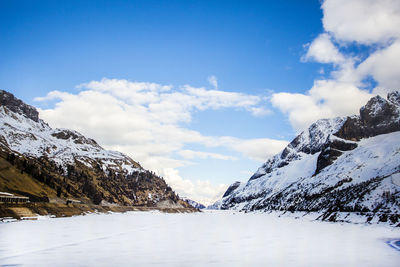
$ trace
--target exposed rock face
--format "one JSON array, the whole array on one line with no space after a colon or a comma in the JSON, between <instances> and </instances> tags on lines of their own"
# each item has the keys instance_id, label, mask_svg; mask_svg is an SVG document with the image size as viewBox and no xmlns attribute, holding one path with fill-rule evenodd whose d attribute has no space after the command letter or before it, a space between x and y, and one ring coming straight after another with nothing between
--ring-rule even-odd
<instances>
[{"instance_id":1,"label":"exposed rock face","mask_svg":"<svg viewBox=\"0 0 400 267\"><path fill-rule=\"evenodd\" d=\"M348 142L342 139L334 138L332 135L321 150L321 152L318 157L317 162L317 167L315 173L316 174L317 174L324 168L332 164L338 157L342 155L344 151L347 151L355 149L358 145L354 142Z\"/></svg>"},{"instance_id":2,"label":"exposed rock face","mask_svg":"<svg viewBox=\"0 0 400 267\"><path fill-rule=\"evenodd\" d=\"M240 186L241 183L238 181L236 181L236 182L230 185L224 194L223 197L225 197L229 195Z\"/></svg>"},{"instance_id":3,"label":"exposed rock face","mask_svg":"<svg viewBox=\"0 0 400 267\"><path fill-rule=\"evenodd\" d=\"M223 209L234 209L246 211L261 210L266 211L272 210L314 212L321 215L320 219L334 220L342 218L340 212L357 212L366 216L367 221L388 221L392 223L400 223L400 188L395 182L400 172L400 92L391 92L386 99L379 96L371 98L366 105L360 109L360 115L326 120L319 120L299 135L280 153L267 160L249 180L247 184L234 190L215 203L212 207Z\"/></svg>"},{"instance_id":4,"label":"exposed rock face","mask_svg":"<svg viewBox=\"0 0 400 267\"><path fill-rule=\"evenodd\" d=\"M341 138L349 140L362 140L360 139L387 133L395 132L400 130L400 123L399 119L400 113L399 92L393 92L388 95L388 101L379 96L374 97L368 101L366 105L360 109L360 116L349 117L343 126L335 135Z\"/></svg>"},{"instance_id":5,"label":"exposed rock face","mask_svg":"<svg viewBox=\"0 0 400 267\"><path fill-rule=\"evenodd\" d=\"M34 121L38 122L39 118L39 114L35 108L31 106L26 104L22 101L14 97L14 95L10 93L3 90L0 90L0 106L7 106L9 110L10 110L16 113L22 114Z\"/></svg>"},{"instance_id":6,"label":"exposed rock face","mask_svg":"<svg viewBox=\"0 0 400 267\"><path fill-rule=\"evenodd\" d=\"M56 129L58 130L51 134L52 136L57 138L66 140L71 139L76 144L88 144L94 147L102 148L97 144L97 143L95 140L88 138L85 137L79 133L75 131L73 131L66 129Z\"/></svg>"},{"instance_id":7,"label":"exposed rock face","mask_svg":"<svg viewBox=\"0 0 400 267\"><path fill-rule=\"evenodd\" d=\"M398 106L400 106L400 91L392 91L394 92L390 92L387 97L390 102Z\"/></svg>"},{"instance_id":8,"label":"exposed rock face","mask_svg":"<svg viewBox=\"0 0 400 267\"><path fill-rule=\"evenodd\" d=\"M163 179L150 171L143 169L139 164L129 157L119 152L106 150L99 145L93 139L87 138L76 131L65 129L53 129L38 117L38 112L32 107L15 98L12 94L0 90L0 156L9 162L22 173L28 174L34 179L57 191L58 197L80 199L84 202L91 202L95 204L104 203L126 205L138 205L155 206L162 201L177 207L190 207L187 203L181 200L166 183ZM20 185L19 194L27 194L29 190ZM2 183L0 183L0 191L7 191L7 188L1 188Z\"/></svg>"}]
</instances>

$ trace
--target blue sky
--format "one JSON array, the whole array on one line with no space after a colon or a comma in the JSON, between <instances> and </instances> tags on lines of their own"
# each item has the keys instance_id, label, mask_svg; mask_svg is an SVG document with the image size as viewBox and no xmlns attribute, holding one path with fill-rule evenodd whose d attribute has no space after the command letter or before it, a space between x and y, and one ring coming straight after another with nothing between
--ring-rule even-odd
<instances>
[{"instance_id":1,"label":"blue sky","mask_svg":"<svg viewBox=\"0 0 400 267\"><path fill-rule=\"evenodd\" d=\"M3 82L2 86L8 88L28 101L39 94L45 94L50 90L69 90L80 83L105 77L157 82L163 84L190 84L194 86L204 86L209 75L218 77L220 88L225 90L256 93L263 93L266 89L290 91L304 90L311 86L316 69L312 64L301 64L298 59L304 51L303 45L313 39L321 30L320 20L322 15L318 1L242 1L95 1L50 1L2 1L0 22L2 41L0 47L2 55L0 78Z\"/></svg>"},{"instance_id":2,"label":"blue sky","mask_svg":"<svg viewBox=\"0 0 400 267\"><path fill-rule=\"evenodd\" d=\"M107 148L121 150L162 175L183 195L207 202L216 199L230 183L236 180L245 181L267 157L277 152L301 130L317 118L353 114L371 94L385 92L385 88L398 85L397 73L383 75L370 66L377 62L388 68L398 67L384 63L385 57L397 52L397 2L388 0L374 9L390 14L389 21L394 25L376 20L370 29L363 27L369 18L374 19L373 1L367 5L361 1L288 1L28 1L0 1L0 88L11 92L28 103L40 108L41 116L54 127L73 128L95 138ZM143 123L127 127L123 123L107 127L115 122L89 123L97 115L82 110L76 105L93 104L85 101L99 101L99 94L109 97L111 103L118 100L123 109L109 107L109 112L124 111L118 118L146 108ZM146 128L157 125L164 133L177 131L176 138ZM345 101L329 92L341 92L358 101ZM151 96L152 100L137 102L125 99ZM218 92L224 92L215 103L210 104ZM112 141L108 132L119 131ZM129 94L134 86L140 86L139 91ZM174 101L175 93L186 100ZM345 10L358 10L349 17ZM155 94L150 84L159 86ZM137 140L146 140L131 143L126 137ZM84 92L93 93L92 97L85 97ZM216 83L209 82L210 77L214 77ZM167 91L161 86L171 86Z\"/></svg>"}]
</instances>

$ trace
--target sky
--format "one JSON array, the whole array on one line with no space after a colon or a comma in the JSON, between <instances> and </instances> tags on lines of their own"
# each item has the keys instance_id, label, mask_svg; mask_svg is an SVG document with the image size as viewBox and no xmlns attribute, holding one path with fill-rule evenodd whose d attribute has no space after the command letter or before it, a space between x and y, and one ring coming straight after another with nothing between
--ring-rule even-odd
<instances>
[{"instance_id":1,"label":"sky","mask_svg":"<svg viewBox=\"0 0 400 267\"><path fill-rule=\"evenodd\" d=\"M246 181L257 168L270 157L279 152L299 133L317 119L356 114L371 96L400 88L400 2L395 0L255 1L18 1L0 0L0 87L39 109L40 117L53 127L70 128L97 140L103 147L126 153L143 166L162 175L178 194L208 204L218 199L233 181Z\"/></svg>"}]
</instances>

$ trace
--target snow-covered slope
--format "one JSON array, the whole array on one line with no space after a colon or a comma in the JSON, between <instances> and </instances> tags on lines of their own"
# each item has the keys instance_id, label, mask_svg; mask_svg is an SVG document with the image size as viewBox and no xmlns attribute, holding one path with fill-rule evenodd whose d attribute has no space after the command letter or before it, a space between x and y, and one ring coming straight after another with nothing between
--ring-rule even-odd
<instances>
[{"instance_id":1,"label":"snow-covered slope","mask_svg":"<svg viewBox=\"0 0 400 267\"><path fill-rule=\"evenodd\" d=\"M337 118L333 119L323 119L314 123L305 131L299 135L280 153L274 156L261 166L257 171L249 180L254 180L271 172L275 169L283 167L287 165L291 162L296 162L295 164L304 164L307 160L298 163L297 161L307 158L307 155L313 155L321 150L327 139L329 137L340 129L345 122L345 118Z\"/></svg>"},{"instance_id":2,"label":"snow-covered slope","mask_svg":"<svg viewBox=\"0 0 400 267\"><path fill-rule=\"evenodd\" d=\"M360 115L351 117L319 120L298 136L280 153L267 160L249 180L247 184L239 186L212 206L213 208L230 209L249 211L257 210L268 211L272 210L291 211L316 212L323 215L321 219L339 220L339 212L357 212L364 215L371 221L375 215L380 221L400 222L400 188L399 184L400 162L400 95L398 91L389 94L387 100L378 96L371 99L360 111Z\"/></svg>"}]
</instances>

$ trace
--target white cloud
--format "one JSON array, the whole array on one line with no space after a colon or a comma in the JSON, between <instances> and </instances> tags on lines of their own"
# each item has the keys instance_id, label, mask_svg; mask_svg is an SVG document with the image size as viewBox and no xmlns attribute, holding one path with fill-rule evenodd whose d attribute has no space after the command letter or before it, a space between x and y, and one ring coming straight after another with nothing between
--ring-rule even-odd
<instances>
[{"instance_id":1,"label":"white cloud","mask_svg":"<svg viewBox=\"0 0 400 267\"><path fill-rule=\"evenodd\" d=\"M198 158L205 159L209 158L223 160L237 160L237 158L232 156L225 155L217 153L205 152L201 151L185 150L181 150L177 153L180 155L184 158L187 159L191 159Z\"/></svg>"},{"instance_id":2,"label":"white cloud","mask_svg":"<svg viewBox=\"0 0 400 267\"><path fill-rule=\"evenodd\" d=\"M265 99L259 96L200 88L195 88L188 85L178 88L152 83L113 79L104 79L79 85L81 91L75 94L56 91L50 92L47 96L35 98L39 101L56 101L55 107L40 110L40 116L54 127L59 127L75 129L87 136L95 139L106 148L120 151L129 155L143 166L165 176L166 181L173 181L172 186L182 195L203 200L223 191L224 185L214 185L210 182L202 189L196 187L205 185L200 182L192 182L179 176L178 168L192 163L187 160L194 160L198 158L210 158L224 160L236 160L232 156L209 152L187 150L184 145L192 143L212 147L224 147L241 153L245 156L252 158L261 158L261 152L251 146L246 144L253 141L230 138L236 142L220 142L227 137L204 136L200 132L191 130L183 126L191 121L193 111L200 110L230 108L246 111L251 114L267 112L262 106ZM269 150L268 143L259 146ZM174 158L175 154L181 155L183 159ZM273 151L276 144L270 143Z\"/></svg>"},{"instance_id":3,"label":"white cloud","mask_svg":"<svg viewBox=\"0 0 400 267\"><path fill-rule=\"evenodd\" d=\"M132 82L127 80L121 79L110 79L104 78L100 81L92 81L88 83L84 83L76 87L79 88L90 88L97 91L110 92L116 93L118 95L124 97L129 97L134 90L134 92L147 91L151 91L155 92L160 91L162 92L171 90L173 86L169 85L161 85L156 83L142 82Z\"/></svg>"},{"instance_id":4,"label":"white cloud","mask_svg":"<svg viewBox=\"0 0 400 267\"><path fill-rule=\"evenodd\" d=\"M249 110L252 108L257 107L260 102L262 102L263 98L253 95L249 95L241 93L221 91L219 90L207 90L204 88L195 88L187 85L183 87L183 88L190 97L194 100L191 104L199 110L227 108L230 107L243 108Z\"/></svg>"},{"instance_id":5,"label":"white cloud","mask_svg":"<svg viewBox=\"0 0 400 267\"><path fill-rule=\"evenodd\" d=\"M302 59L304 61L309 61L313 60L322 63L332 63L339 64L345 62L345 57L341 54L336 46L332 43L331 38L328 33L323 33L316 38L310 45L306 54Z\"/></svg>"},{"instance_id":6,"label":"white cloud","mask_svg":"<svg viewBox=\"0 0 400 267\"><path fill-rule=\"evenodd\" d=\"M257 117L261 117L272 114L272 111L269 109L267 109L263 107L251 107L251 108L247 110L250 111L253 116Z\"/></svg>"},{"instance_id":7,"label":"white cloud","mask_svg":"<svg viewBox=\"0 0 400 267\"><path fill-rule=\"evenodd\" d=\"M215 89L219 90L218 89L218 83L217 79L215 75L212 75L208 77L208 81L214 88Z\"/></svg>"},{"instance_id":8,"label":"white cloud","mask_svg":"<svg viewBox=\"0 0 400 267\"><path fill-rule=\"evenodd\" d=\"M283 93L273 94L271 101L272 105L288 115L289 121L295 130L299 132L316 120L322 118L349 115L358 113L358 109L367 102L369 98L378 93L384 93L391 90L400 88L400 1L384 0L325 0L322 5L324 15L323 22L325 32L319 35L308 47L306 54L302 57L302 61L314 61L325 64L333 64L334 68L327 79L315 80L312 88L303 94ZM339 47L366 45L371 52L363 61L351 52L341 53ZM367 78L371 78L377 82L377 87L373 89L371 94L367 89L369 85L363 81Z\"/></svg>"},{"instance_id":9,"label":"white cloud","mask_svg":"<svg viewBox=\"0 0 400 267\"><path fill-rule=\"evenodd\" d=\"M56 90L54 91L49 92L46 96L42 97L36 97L35 96L34 101L47 101L56 99L60 99L64 98L64 99L69 97L73 95L70 94L65 92L61 92Z\"/></svg>"},{"instance_id":10,"label":"white cloud","mask_svg":"<svg viewBox=\"0 0 400 267\"><path fill-rule=\"evenodd\" d=\"M217 140L219 144L241 153L246 157L261 162L265 162L267 158L276 154L282 150L288 143L287 141L264 138L244 140L238 138L230 137L221 137Z\"/></svg>"},{"instance_id":11,"label":"white cloud","mask_svg":"<svg viewBox=\"0 0 400 267\"><path fill-rule=\"evenodd\" d=\"M370 75L378 82L380 87L386 88L388 90L400 89L400 40L398 40L389 46L374 53L358 66L359 75L364 77Z\"/></svg>"},{"instance_id":12,"label":"white cloud","mask_svg":"<svg viewBox=\"0 0 400 267\"><path fill-rule=\"evenodd\" d=\"M368 92L359 89L350 83L345 83L332 80L316 80L313 87L305 94L280 93L274 94L271 100L272 104L286 114L288 114L289 120L296 132L301 132L318 119L349 115L358 113L358 109L368 101L371 96Z\"/></svg>"},{"instance_id":13,"label":"white cloud","mask_svg":"<svg viewBox=\"0 0 400 267\"><path fill-rule=\"evenodd\" d=\"M182 178L177 169L169 168L164 168L162 175L164 175L166 182L181 196L189 197L189 198L205 205L209 205L220 199L228 187L228 185L222 184L215 185L211 184L209 180L202 181L198 180L194 182Z\"/></svg>"},{"instance_id":14,"label":"white cloud","mask_svg":"<svg viewBox=\"0 0 400 267\"><path fill-rule=\"evenodd\" d=\"M391 39L400 37L400 1L396 0L325 0L322 5L323 13L323 25L325 30L333 35L336 39L348 42L356 42L362 44L385 43Z\"/></svg>"}]
</instances>

